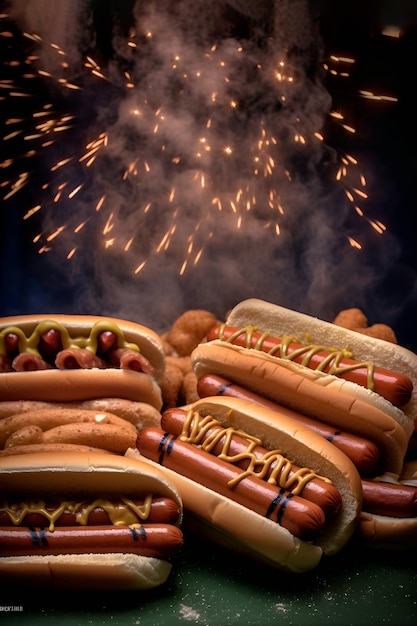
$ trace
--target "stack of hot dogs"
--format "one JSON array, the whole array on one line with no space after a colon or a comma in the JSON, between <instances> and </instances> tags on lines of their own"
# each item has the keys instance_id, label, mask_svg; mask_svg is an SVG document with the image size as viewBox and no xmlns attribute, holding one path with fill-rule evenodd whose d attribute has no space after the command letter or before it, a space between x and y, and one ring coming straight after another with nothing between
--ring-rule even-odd
<instances>
[{"instance_id":1,"label":"stack of hot dogs","mask_svg":"<svg viewBox=\"0 0 417 626\"><path fill-rule=\"evenodd\" d=\"M190 361L197 383L198 401L166 409L161 391L166 361L163 338L148 328L125 320L88 316L28 316L3 319L0 326L0 486L6 497L0 508L0 576L31 579L36 571L51 584L114 586L115 576L123 587L149 588L167 580L172 558L182 546L182 505L186 523L204 536L270 566L290 572L305 572L317 567L323 555L337 554L354 536L376 546L417 546L415 422L417 415L417 356L407 349L255 298L238 303L223 323L215 323L200 342L194 341Z\"/></svg>"},{"instance_id":2,"label":"stack of hot dogs","mask_svg":"<svg viewBox=\"0 0 417 626\"><path fill-rule=\"evenodd\" d=\"M368 543L378 546L417 546L416 477L411 442L414 435L417 412L417 356L406 349L258 299L250 299L239 304L229 313L226 322L213 327L205 340L193 350L191 357L201 400L193 404L164 412L161 430L145 429L138 435L138 447L141 454L164 466L181 493L188 519L201 531L261 560L292 571L307 571L318 563L322 554L336 553L355 533ZM242 508L254 509L263 516L262 521L252 522L252 515Z\"/></svg>"},{"instance_id":3,"label":"stack of hot dogs","mask_svg":"<svg viewBox=\"0 0 417 626\"><path fill-rule=\"evenodd\" d=\"M137 432L146 426L160 425L162 398L159 382L163 376L165 359L159 336L149 328L129 321L103 317L54 315L12 317L1 320L0 327L0 506L0 580L17 585L107 589L124 588L147 589L165 583L172 568L172 559L182 547L182 503L178 492L163 473L145 461L124 456L129 447L135 447Z\"/></svg>"}]
</instances>

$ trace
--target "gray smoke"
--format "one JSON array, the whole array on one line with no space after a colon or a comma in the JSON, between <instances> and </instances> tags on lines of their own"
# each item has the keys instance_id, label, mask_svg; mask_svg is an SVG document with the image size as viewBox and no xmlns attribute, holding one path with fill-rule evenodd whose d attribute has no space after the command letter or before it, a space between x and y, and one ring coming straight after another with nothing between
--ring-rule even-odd
<instances>
[{"instance_id":1,"label":"gray smoke","mask_svg":"<svg viewBox=\"0 0 417 626\"><path fill-rule=\"evenodd\" d=\"M111 314L141 321L159 330L165 330L180 313L189 308L206 308L221 316L243 297L259 297L329 319L342 309L351 306L367 307L372 286L379 283L400 252L388 233L382 238L373 231L362 233L363 250L351 248L346 237L357 233L351 219L352 207L335 178L339 155L314 134L322 131L332 101L324 86L320 59L321 45L308 0L265 2L150 1L136 4L130 38L115 27L113 34L113 57L103 70L106 80L92 76L82 65L83 52L93 50L95 42L88 3L82 1L22 0L13 4L16 18L44 39L40 64L54 74L59 60L48 43L54 42L68 53L70 78L79 80L83 87L76 101L76 124L90 140L105 131L108 141L89 170L79 164L64 168L74 187L84 181L84 190L52 211L44 210L44 233L50 233L65 220L66 228L53 243L54 250L39 257L44 264L60 262L64 271L55 270L54 280L65 280L73 289L72 311ZM245 20L244 35L233 24L234 19ZM69 150L81 149L69 133ZM102 195L106 198L99 212L94 208ZM77 250L69 261L65 255L75 246ZM75 227L86 220L86 226L74 234ZM359 221L359 229L367 230L367 223ZM384 303L374 301L375 311ZM85 129L85 118L92 120Z\"/></svg>"}]
</instances>

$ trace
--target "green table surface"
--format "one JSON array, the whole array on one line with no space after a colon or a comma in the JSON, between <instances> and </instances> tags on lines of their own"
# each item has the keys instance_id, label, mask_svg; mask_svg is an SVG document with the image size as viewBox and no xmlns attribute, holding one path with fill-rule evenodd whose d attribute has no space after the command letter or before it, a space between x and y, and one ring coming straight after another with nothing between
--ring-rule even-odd
<instances>
[{"instance_id":1,"label":"green table surface","mask_svg":"<svg viewBox=\"0 0 417 626\"><path fill-rule=\"evenodd\" d=\"M317 569L307 574L293 575L268 570L245 558L235 556L187 532L185 536L186 546L175 563L171 576L165 585L147 592L63 593L35 593L32 598L17 588L0 590L0 624L27 624L31 626L54 624L75 626L89 624L94 625L184 626L190 624L213 626L267 626L271 624L316 625L362 625L372 626L417 624L417 556L415 552L385 552L366 549L353 540L337 555L323 559Z\"/></svg>"}]
</instances>

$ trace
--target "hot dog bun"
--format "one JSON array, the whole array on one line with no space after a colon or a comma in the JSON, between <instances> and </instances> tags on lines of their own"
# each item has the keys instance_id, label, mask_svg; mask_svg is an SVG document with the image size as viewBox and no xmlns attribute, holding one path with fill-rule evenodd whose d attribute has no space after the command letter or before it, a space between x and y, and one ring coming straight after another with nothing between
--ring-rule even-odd
<instances>
[{"instance_id":1,"label":"hot dog bun","mask_svg":"<svg viewBox=\"0 0 417 626\"><path fill-rule=\"evenodd\" d=\"M364 511L361 514L358 526L358 534L361 540L369 546L377 549L412 550L417 548L417 518L397 518L388 516L372 514Z\"/></svg>"},{"instance_id":2,"label":"hot dog bun","mask_svg":"<svg viewBox=\"0 0 417 626\"><path fill-rule=\"evenodd\" d=\"M265 447L271 450L279 449L296 464L302 467L310 467L320 474L329 478L341 493L343 502L342 508L314 543L301 540L278 524L203 486L197 482L168 469L163 469L181 494L186 512L184 519L202 534L222 544L276 568L293 572L306 572L317 566L323 554L334 554L347 542L355 530L361 506L361 483L358 472L347 457L319 436L289 418L278 420L274 412L254 405L249 402L233 398L206 398L186 407L204 416L210 415L226 427L233 426L261 439Z\"/></svg>"},{"instance_id":3,"label":"hot dog bun","mask_svg":"<svg viewBox=\"0 0 417 626\"><path fill-rule=\"evenodd\" d=\"M400 372L408 376L414 385L411 400L401 412L393 411L394 418L402 422L405 428L409 430L409 423L401 416L402 411L413 422L417 417L417 355L407 349L387 341L366 335L308 315L255 298L245 300L237 304L230 312L227 319L227 323L233 326L244 326L251 323L256 324L261 330L278 336L287 335L298 337L303 341L309 335L311 343L316 343L339 349L347 349L353 353L356 360L366 362L371 361L377 366L386 367L394 371ZM383 400L380 396L375 397L372 391L368 390L364 397L369 397L370 401L386 412L392 415L392 405Z\"/></svg>"},{"instance_id":4,"label":"hot dog bun","mask_svg":"<svg viewBox=\"0 0 417 626\"><path fill-rule=\"evenodd\" d=\"M43 371L0 373L0 398L7 400L49 400L53 402L70 402L76 400L89 400L94 398L111 397L124 398L133 401L145 402L159 410L162 406L161 391L156 381L146 374L129 370L107 369L94 369L60 370L51 369Z\"/></svg>"},{"instance_id":5,"label":"hot dog bun","mask_svg":"<svg viewBox=\"0 0 417 626\"><path fill-rule=\"evenodd\" d=\"M139 430L147 426L155 426L159 425L161 416L160 412L150 404L144 401L134 401L118 397L103 397L85 400L64 402L56 402L40 400L30 400L0 401L0 426L1 424L1 419L24 413L32 413L41 410L51 410L58 411L62 409L77 409L101 412L107 412L115 415L131 423Z\"/></svg>"},{"instance_id":6,"label":"hot dog bun","mask_svg":"<svg viewBox=\"0 0 417 626\"><path fill-rule=\"evenodd\" d=\"M193 353L192 357L194 370L198 378L206 374L213 373L220 375L261 395L272 401L315 418L331 425L375 442L381 450L386 471L398 471L402 464L408 442L408 438L403 429L393 418L377 408L342 392L340 383L347 383L326 374L309 370L302 373L296 363L281 362L275 357L252 350L225 344L217 340L199 346Z\"/></svg>"},{"instance_id":7,"label":"hot dog bun","mask_svg":"<svg viewBox=\"0 0 417 626\"><path fill-rule=\"evenodd\" d=\"M96 453L67 453L64 458L61 454L38 453L0 459L0 490L4 498L41 499L53 498L86 499L146 496L148 493L173 499L177 504L181 513L176 526L182 522L182 502L177 490L162 471L143 460ZM166 581L173 565L167 560L133 554L70 554L51 556L25 556L0 558L0 579L3 584L47 588L84 589L149 589L160 585Z\"/></svg>"},{"instance_id":8,"label":"hot dog bun","mask_svg":"<svg viewBox=\"0 0 417 626\"><path fill-rule=\"evenodd\" d=\"M65 334L66 341L72 345L86 346L94 353L96 342L96 337L94 328L109 329L117 335L119 348L132 345L151 365L154 371L154 377L142 371L115 368L101 369L94 367L90 369L48 369L36 371L2 372L0 376L0 400L47 400L60 402L113 396L148 403L158 410L162 409L162 398L159 383L163 376L165 365L165 357L161 340L154 331L140 324L111 317L51 314L52 315L37 315L13 316L0 319L0 355L5 353L4 341L8 329L18 329L23 333L20 345L27 344L28 350L36 351L36 341L42 329L47 329L51 324Z\"/></svg>"},{"instance_id":9,"label":"hot dog bun","mask_svg":"<svg viewBox=\"0 0 417 626\"><path fill-rule=\"evenodd\" d=\"M384 463L383 471L399 472L402 466L408 443L414 428L414 417L416 409L416 388L413 389L412 398L404 410L394 406L378 394L357 384L320 371L310 369L293 361L268 354L262 351L236 346L224 341L216 340L197 346L192 355L193 368L198 378L206 374L218 374L275 402L343 430L375 442L381 450ZM388 366L400 369L415 381L417 368L417 356L405 349L334 325L257 299L251 299L238 304L228 315L227 324L243 328L249 325L255 325L260 331L280 336L287 335L303 338L310 334L314 343L351 349L358 360L373 360L377 364L386 364L385 354L393 357ZM369 345L370 353L366 353Z\"/></svg>"},{"instance_id":10,"label":"hot dog bun","mask_svg":"<svg viewBox=\"0 0 417 626\"><path fill-rule=\"evenodd\" d=\"M136 402L121 398L99 398L78 402L52 402L25 400L0 402L0 457L19 454L25 454L39 451L58 450L61 445L63 455L75 444L123 455L129 447L135 446L137 432L146 427L160 425L161 413L153 406L145 402Z\"/></svg>"}]
</instances>

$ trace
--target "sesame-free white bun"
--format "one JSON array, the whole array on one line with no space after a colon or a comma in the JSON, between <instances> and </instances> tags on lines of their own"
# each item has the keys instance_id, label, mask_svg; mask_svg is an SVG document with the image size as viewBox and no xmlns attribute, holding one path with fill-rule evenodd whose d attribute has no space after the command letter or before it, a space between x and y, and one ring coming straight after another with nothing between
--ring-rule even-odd
<instances>
[{"instance_id":1,"label":"sesame-free white bun","mask_svg":"<svg viewBox=\"0 0 417 626\"><path fill-rule=\"evenodd\" d=\"M73 453L62 454L36 453L0 459L0 491L4 497L39 498L67 497L76 499L105 497L110 499L121 497L139 498L148 494L171 498L177 503L180 513L177 526L182 522L182 502L176 487L169 480L164 472L141 459L94 453L89 454ZM149 589L163 584L171 572L172 564L166 560L132 554L104 553L48 556L14 556L0 558L0 579L3 583L34 587L68 589Z\"/></svg>"},{"instance_id":2,"label":"sesame-free white bun","mask_svg":"<svg viewBox=\"0 0 417 626\"><path fill-rule=\"evenodd\" d=\"M216 374L263 396L267 399L342 430L374 442L380 450L384 465L382 471L400 472L414 426L414 420L417 413L417 355L397 345L357 333L307 315L258 299L250 299L239 303L228 315L226 325L237 328L255 327L259 332L282 337L294 337L304 342L352 351L355 359L361 362L373 362L376 366L396 371L409 377L414 385L410 402L404 407L398 408L377 393L357 384L330 374L308 368L291 360L254 349L239 346L219 339L200 344L192 353L193 368L198 378L208 374Z\"/></svg>"},{"instance_id":3,"label":"sesame-free white bun","mask_svg":"<svg viewBox=\"0 0 417 626\"><path fill-rule=\"evenodd\" d=\"M327 476L340 491L343 503L340 511L327 526L314 543L301 540L284 528L271 520L264 517L172 470L163 468L181 494L185 511L185 520L203 535L225 546L278 569L299 573L309 571L317 566L323 554L329 555L338 552L353 534L357 523L362 501L362 493L360 477L352 462L342 453L321 437L288 417L278 421L275 412L254 405L248 401L222 397L202 399L186 407L204 416L210 415L222 425L240 429L253 436L260 438L267 449L279 449L296 465L313 469L321 475Z\"/></svg>"},{"instance_id":4,"label":"sesame-free white bun","mask_svg":"<svg viewBox=\"0 0 417 626\"><path fill-rule=\"evenodd\" d=\"M331 348L346 349L352 352L357 361L372 361L377 366L399 372L409 377L412 381L414 390L410 401L403 410L412 422L417 418L417 355L408 349L381 339L365 335L349 329L343 328L327 321L311 316L256 298L250 298L239 303L231 310L227 318L227 325L241 327L251 323L257 324L262 332L267 332L279 337L285 335L297 337L303 342L308 335L310 343L325 345ZM380 406L382 410L391 410L384 402Z\"/></svg>"}]
</instances>

